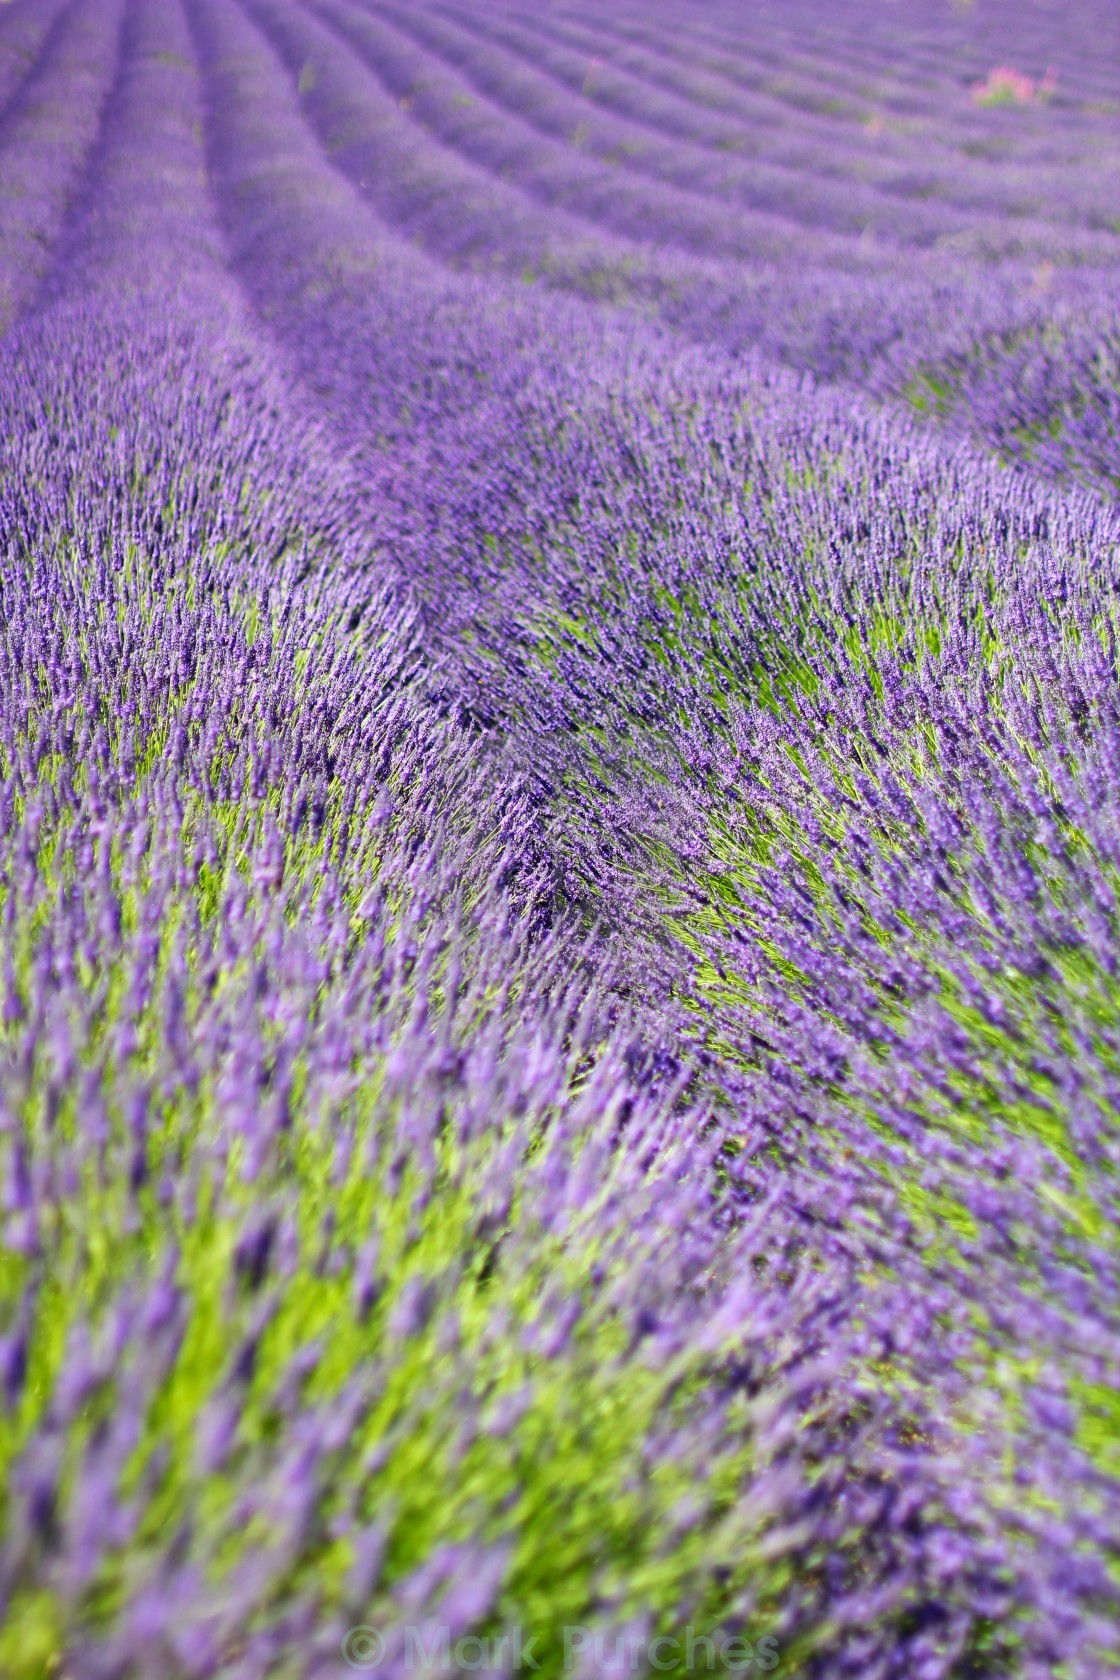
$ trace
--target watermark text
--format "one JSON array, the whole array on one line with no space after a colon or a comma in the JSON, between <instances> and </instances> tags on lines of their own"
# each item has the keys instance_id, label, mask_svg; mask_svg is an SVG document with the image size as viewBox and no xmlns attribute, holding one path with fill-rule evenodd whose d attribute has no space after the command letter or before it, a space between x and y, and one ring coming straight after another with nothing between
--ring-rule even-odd
<instances>
[{"instance_id":1,"label":"watermark text","mask_svg":"<svg viewBox=\"0 0 1120 1680\"><path fill-rule=\"evenodd\" d=\"M701 1632L688 1625L682 1635L608 1634L575 1624L552 1631L548 1639L516 1626L496 1635L466 1634L453 1639L451 1629L431 1623L395 1629L391 1639L383 1630L364 1624L350 1629L342 1643L342 1654L348 1668L371 1673L384 1664L418 1674L525 1673L548 1671L608 1676L648 1674L768 1674L779 1668L780 1656L776 1639L766 1634L753 1639L719 1628Z\"/></svg>"}]
</instances>

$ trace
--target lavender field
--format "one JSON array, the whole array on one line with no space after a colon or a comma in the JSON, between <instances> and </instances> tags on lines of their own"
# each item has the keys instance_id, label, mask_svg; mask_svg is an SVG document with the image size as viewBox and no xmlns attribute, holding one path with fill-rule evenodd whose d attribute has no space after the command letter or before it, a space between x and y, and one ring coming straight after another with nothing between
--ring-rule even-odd
<instances>
[{"instance_id":1,"label":"lavender field","mask_svg":"<svg viewBox=\"0 0 1120 1680\"><path fill-rule=\"evenodd\" d=\"M1114 0L3 0L0 25L0 1678L15 1680L319 1680L360 1672L771 1673L821 1680L1091 1680L1120 1670L1120 24Z\"/></svg>"}]
</instances>

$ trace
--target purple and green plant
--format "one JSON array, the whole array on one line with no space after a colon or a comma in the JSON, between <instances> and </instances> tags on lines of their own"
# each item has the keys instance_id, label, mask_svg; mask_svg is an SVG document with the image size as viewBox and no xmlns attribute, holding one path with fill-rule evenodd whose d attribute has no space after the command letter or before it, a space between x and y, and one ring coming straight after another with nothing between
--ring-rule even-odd
<instances>
[{"instance_id":1,"label":"purple and green plant","mask_svg":"<svg viewBox=\"0 0 1120 1680\"><path fill-rule=\"evenodd\" d=\"M17 1680L302 1680L347 1674L348 1629L383 1629L382 1674L408 1673L407 1627L531 1639L542 1672L562 1674L565 1627L647 1642L700 1629L774 1640L782 1673L889 1680L1089 1680L1120 1671L1120 804L1116 110L1106 0L1062 16L1035 0L962 8L846 0L687 3L532 8L520 0L15 0L0 14L0 1672ZM1005 59L1049 69L1040 83L988 70Z\"/></svg>"}]
</instances>

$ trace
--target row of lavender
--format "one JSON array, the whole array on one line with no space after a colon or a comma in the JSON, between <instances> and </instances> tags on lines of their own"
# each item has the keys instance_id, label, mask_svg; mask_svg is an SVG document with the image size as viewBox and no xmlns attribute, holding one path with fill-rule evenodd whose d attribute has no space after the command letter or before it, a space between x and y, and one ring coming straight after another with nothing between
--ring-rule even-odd
<instances>
[{"instance_id":1,"label":"row of lavender","mask_svg":"<svg viewBox=\"0 0 1120 1680\"><path fill-rule=\"evenodd\" d=\"M569 140L548 193L439 127L438 97L496 137L513 112L547 138L582 21L260 0L91 0L31 10L16 3L2 21L4 223L2 694L3 1547L0 1667L16 1676L332 1675L373 1648L344 1641L357 1623L384 1629L383 1673L406 1667L405 1627L535 1637L542 1668L561 1669L566 1624L636 1641L719 1627L818 1674L1100 1674L1115 1648L1115 1407L1115 522L1095 493L1108 483L1108 427L1077 458L1093 489L1059 495L840 392L723 352L742 334L813 364L832 294L888 317L901 371L929 391L931 301L963 287L945 342L1010 316L1008 277L964 260L901 286L896 256L830 294L846 235L843 205L730 100L761 194L808 179L795 215L740 208L712 245L705 193L746 189L749 171L705 185L679 106L648 104L642 167L592 206L582 154L635 138ZM1092 209L1092 123L1059 103L1078 209L1061 235L1089 274L1110 260ZM646 13L605 25L620 66L580 92L589 128L630 99ZM786 73L789 23L775 18L749 64L722 23L727 88ZM772 233L757 297L790 296L773 335L720 314ZM668 11L642 51L672 84L720 21L679 42ZM1059 75L1095 101L1111 90L1071 52ZM976 435L1016 423L964 391ZM1064 218L1047 188L1031 260ZM1077 326L1098 351L1092 290ZM964 102L970 136L997 121ZM629 309L590 308L596 287Z\"/></svg>"},{"instance_id":2,"label":"row of lavender","mask_svg":"<svg viewBox=\"0 0 1120 1680\"><path fill-rule=\"evenodd\" d=\"M324 4L259 6L253 14L285 61L330 154L387 223L453 265L497 269L652 309L692 335L737 350L757 344L820 374L850 374L950 418L1005 453L1060 477L1071 470L1112 477L1116 421L1116 324L1108 264L1116 236L1113 110L1084 46L1054 44L1063 67L1052 102L1023 112L977 107L969 94L988 49L949 29L923 43L935 62L917 87L897 70L913 61L916 20L895 7L859 66L845 67L832 40L784 75L733 50L729 35L668 46L651 21L587 25L466 19L323 0ZM89 131L77 120L55 134L53 87L84 98L89 122L107 65L78 7L54 20L51 7L34 9L45 52L8 112L21 260L17 287L33 286L75 166L70 146ZM24 198L30 190L40 200L30 222ZM1043 48L1027 37L1032 66Z\"/></svg>"},{"instance_id":3,"label":"row of lavender","mask_svg":"<svg viewBox=\"0 0 1120 1680\"><path fill-rule=\"evenodd\" d=\"M1042 114L977 112L966 79L984 60L958 39L944 42L941 74L917 100L894 70L909 61L914 24L887 32L865 79L837 94L833 56L812 75L742 79L742 63L725 41L693 63L648 25L550 23L317 1L308 7L260 6L254 12L285 59L333 159L390 222L456 266L501 270L653 310L689 334L736 351L753 344L830 378L846 373L885 391L939 408L986 442L1053 474L1115 472L1117 326L1109 269L1117 236L1115 156L1109 140L1116 115L1084 61L1070 67L1066 92ZM1014 407L1001 400L1012 385L1021 393Z\"/></svg>"}]
</instances>

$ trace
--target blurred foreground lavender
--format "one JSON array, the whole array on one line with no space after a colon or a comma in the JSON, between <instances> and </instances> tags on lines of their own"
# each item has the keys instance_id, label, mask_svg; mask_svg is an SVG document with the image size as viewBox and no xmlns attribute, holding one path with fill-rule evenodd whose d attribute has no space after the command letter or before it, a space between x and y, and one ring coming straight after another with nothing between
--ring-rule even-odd
<instances>
[{"instance_id":1,"label":"blurred foreground lavender","mask_svg":"<svg viewBox=\"0 0 1120 1680\"><path fill-rule=\"evenodd\" d=\"M1097 1676L1120 1668L1120 1245L1120 863L1118 150L1120 70L1110 6L892 4L658 5L484 6L475 0L15 0L0 11L0 1184L0 1674L94 1680L338 1676L355 1623L385 1630L384 1674L407 1672L404 1627L534 1635L542 1671L560 1672L564 1625L649 1639L695 1627L774 1638L782 1672L857 1677Z\"/></svg>"}]
</instances>

